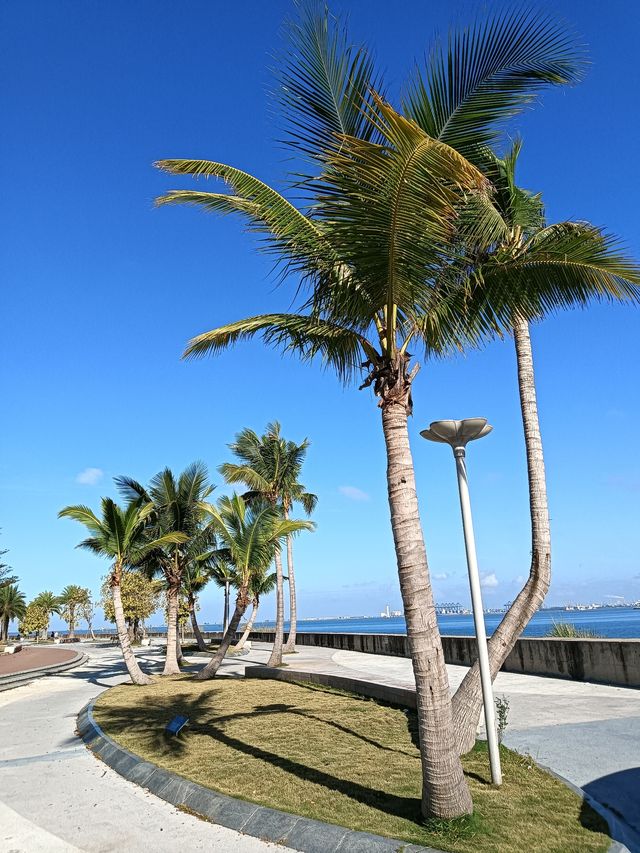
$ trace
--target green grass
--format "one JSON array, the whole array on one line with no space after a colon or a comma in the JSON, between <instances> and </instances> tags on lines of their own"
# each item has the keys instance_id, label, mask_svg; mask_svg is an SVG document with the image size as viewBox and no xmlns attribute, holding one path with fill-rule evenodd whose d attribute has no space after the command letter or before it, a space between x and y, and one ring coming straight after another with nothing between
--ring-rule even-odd
<instances>
[{"instance_id":1,"label":"green grass","mask_svg":"<svg viewBox=\"0 0 640 853\"><path fill-rule=\"evenodd\" d=\"M485 743L479 743L463 760L475 807L474 816L456 821L422 823L419 812L421 780L415 713L385 704L312 685L262 680L221 678L204 683L182 676L158 681L147 687L120 686L102 693L95 706L97 723L115 740L134 753L216 791L289 812L456 853L601 853L609 844L603 821L564 785L539 769L531 760L501 747L505 783L499 790L490 785ZM178 739L164 736L166 723L179 712L191 720Z\"/></svg>"}]
</instances>

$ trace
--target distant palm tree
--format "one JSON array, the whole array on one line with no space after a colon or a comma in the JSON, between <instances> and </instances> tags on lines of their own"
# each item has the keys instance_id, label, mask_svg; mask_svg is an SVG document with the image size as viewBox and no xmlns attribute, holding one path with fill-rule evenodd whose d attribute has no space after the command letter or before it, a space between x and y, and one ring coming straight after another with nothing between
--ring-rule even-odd
<instances>
[{"instance_id":1,"label":"distant palm tree","mask_svg":"<svg viewBox=\"0 0 640 853\"><path fill-rule=\"evenodd\" d=\"M33 603L43 609L49 617L54 614L59 614L61 605L60 598L50 591L43 591L36 596ZM48 625L44 632L45 637L48 631Z\"/></svg>"},{"instance_id":2,"label":"distant palm tree","mask_svg":"<svg viewBox=\"0 0 640 853\"><path fill-rule=\"evenodd\" d=\"M183 587L187 600L192 628L198 647L202 651L206 651L207 647L199 626L196 613L198 605L198 596L212 579L213 568L207 560L194 558L187 563L183 579Z\"/></svg>"},{"instance_id":3,"label":"distant palm tree","mask_svg":"<svg viewBox=\"0 0 640 853\"><path fill-rule=\"evenodd\" d=\"M9 623L15 619L19 620L23 618L26 612L27 606L25 597L16 584L11 583L0 587L0 640L5 641L8 639Z\"/></svg>"},{"instance_id":4,"label":"distant palm tree","mask_svg":"<svg viewBox=\"0 0 640 853\"><path fill-rule=\"evenodd\" d=\"M69 506L60 511L59 517L71 518L81 523L88 529L90 536L77 546L113 560L108 580L113 599L114 613L118 636L126 667L134 684L142 685L151 683L151 679L140 669L132 649L123 609L121 591L122 571L137 565L154 550L185 541L186 537L182 533L172 532L151 540L148 535L148 518L154 510L153 504L131 501L124 510L110 498L102 498L102 517L98 518L88 507L80 505Z\"/></svg>"},{"instance_id":5,"label":"distant palm tree","mask_svg":"<svg viewBox=\"0 0 640 853\"><path fill-rule=\"evenodd\" d=\"M182 538L149 555L147 565L151 570L156 569L163 573L167 589L168 615L166 656L163 675L180 674L177 651L178 645L178 609L179 595L186 566L190 558L189 542L201 534L204 523L204 506L214 487L209 484L207 469L203 462L193 462L177 478L168 467L155 475L147 488L129 477L117 477L116 482L122 494L129 499L137 498L152 505L153 510L148 519L148 534L151 539L157 539L173 533L180 534Z\"/></svg>"},{"instance_id":6,"label":"distant palm tree","mask_svg":"<svg viewBox=\"0 0 640 853\"><path fill-rule=\"evenodd\" d=\"M241 638L236 645L236 651L243 648L253 628L258 612L261 597L270 593L277 587L277 576L275 572L261 576L255 576L252 580L250 586L250 593L252 597L252 610L248 621Z\"/></svg>"},{"instance_id":7,"label":"distant palm tree","mask_svg":"<svg viewBox=\"0 0 640 853\"><path fill-rule=\"evenodd\" d=\"M233 454L239 459L239 463L223 463L218 470L230 484L244 483L250 491L243 496L247 500L266 500L273 506L281 507L284 517L288 517L294 501L300 502L308 516L317 504L317 497L307 491L298 480L309 442L305 439L300 445L282 438L280 423L274 422L267 425L265 434L259 436L252 430L247 428L238 433L230 448ZM282 653L295 651L295 642L297 614L292 537L287 537L287 562L290 599L291 626L287 646L283 646L284 612L283 576L280 545L276 545L275 560L277 584L276 601L276 626L273 649L269 661L270 666L282 665Z\"/></svg>"},{"instance_id":8,"label":"distant palm tree","mask_svg":"<svg viewBox=\"0 0 640 853\"><path fill-rule=\"evenodd\" d=\"M221 497L216 507L211 506L208 510L220 547L217 553L234 567L237 595L234 612L217 652L212 659L198 674L195 678L206 679L214 677L235 635L238 625L249 604L253 579L264 575L273 558L276 547L288 535L306 529L313 529L313 524L308 521L284 520L278 509L266 502L253 501L249 505L238 495Z\"/></svg>"},{"instance_id":9,"label":"distant palm tree","mask_svg":"<svg viewBox=\"0 0 640 853\"><path fill-rule=\"evenodd\" d=\"M214 560L211 572L211 577L215 584L224 590L223 628L221 633L226 634L229 623L229 615L230 609L229 605L230 599L230 588L234 585L236 578L235 568L224 559L219 557Z\"/></svg>"}]
</instances>

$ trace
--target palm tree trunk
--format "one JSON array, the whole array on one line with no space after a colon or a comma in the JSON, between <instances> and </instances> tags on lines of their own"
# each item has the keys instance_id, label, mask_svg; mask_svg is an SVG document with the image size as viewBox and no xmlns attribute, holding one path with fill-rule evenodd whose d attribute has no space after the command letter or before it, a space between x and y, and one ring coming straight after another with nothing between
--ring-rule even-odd
<instances>
[{"instance_id":1,"label":"palm tree trunk","mask_svg":"<svg viewBox=\"0 0 640 853\"><path fill-rule=\"evenodd\" d=\"M69 615L69 629L68 638L75 638L75 616L74 609L70 606Z\"/></svg>"},{"instance_id":2,"label":"palm tree trunk","mask_svg":"<svg viewBox=\"0 0 640 853\"><path fill-rule=\"evenodd\" d=\"M191 623L194 635L196 640L199 651L207 651L207 647L199 627L197 620L195 606L196 602L192 593L189 593L188 602Z\"/></svg>"},{"instance_id":3,"label":"palm tree trunk","mask_svg":"<svg viewBox=\"0 0 640 853\"><path fill-rule=\"evenodd\" d=\"M236 651L237 651L243 648L246 641L249 636L254 624L257 614L259 606L259 600L254 598L252 605L252 611L248 622L240 641L236 645Z\"/></svg>"},{"instance_id":4,"label":"palm tree trunk","mask_svg":"<svg viewBox=\"0 0 640 853\"><path fill-rule=\"evenodd\" d=\"M176 630L176 659L180 667L186 662L182 653L182 646L181 641L180 634L179 630Z\"/></svg>"},{"instance_id":5,"label":"palm tree trunk","mask_svg":"<svg viewBox=\"0 0 640 853\"><path fill-rule=\"evenodd\" d=\"M527 459L532 539L532 553L529 578L490 639L488 645L492 679L496 676L526 625L542 603L549 587L551 572L551 538L543 451L538 414L533 360L529 328L526 321L517 321L514 325L520 399ZM453 708L456 734L461 755L470 750L473 746L482 706L482 694L477 661L462 681L453 699Z\"/></svg>"},{"instance_id":6,"label":"palm tree trunk","mask_svg":"<svg viewBox=\"0 0 640 853\"><path fill-rule=\"evenodd\" d=\"M293 536L287 535L287 562L290 604L290 626L288 638L283 650L283 654L290 654L295 653L295 649L297 625L297 605L293 558ZM285 518L288 514L285 511Z\"/></svg>"},{"instance_id":7,"label":"palm tree trunk","mask_svg":"<svg viewBox=\"0 0 640 853\"><path fill-rule=\"evenodd\" d=\"M230 582L225 580L224 595L224 604L223 627L223 637L226 633L228 628L229 620L229 604L230 586Z\"/></svg>"},{"instance_id":8,"label":"palm tree trunk","mask_svg":"<svg viewBox=\"0 0 640 853\"><path fill-rule=\"evenodd\" d=\"M137 685L144 685L152 683L152 679L142 671L137 661L132 649L126 624L122 602L120 585L118 574L113 578L112 585L112 594L114 609L114 615L118 637L125 664L132 682Z\"/></svg>"},{"instance_id":9,"label":"palm tree trunk","mask_svg":"<svg viewBox=\"0 0 640 853\"><path fill-rule=\"evenodd\" d=\"M207 680L213 678L216 674L235 635L239 623L247 608L249 602L247 592L248 586L245 585L239 589L234 612L230 623L224 635L220 645L215 655L195 676L195 680Z\"/></svg>"},{"instance_id":10,"label":"palm tree trunk","mask_svg":"<svg viewBox=\"0 0 640 853\"><path fill-rule=\"evenodd\" d=\"M404 396L382 399L382 421L387 453L387 472L388 494L400 585L407 628L407 635L416 685L417 710L423 780L422 795L422 814L426 818L448 819L471 813L473 809L470 793L464 776L454 733L448 678L436 616L420 519L407 423L410 406L410 376Z\"/></svg>"},{"instance_id":11,"label":"palm tree trunk","mask_svg":"<svg viewBox=\"0 0 640 853\"><path fill-rule=\"evenodd\" d=\"M174 580L170 580L168 585L167 594L168 613L167 638L167 642L165 664L162 675L171 675L180 674L180 668L178 664L177 651L178 636L177 631L178 602L179 586Z\"/></svg>"},{"instance_id":12,"label":"palm tree trunk","mask_svg":"<svg viewBox=\"0 0 640 853\"><path fill-rule=\"evenodd\" d=\"M277 543L275 553L276 579L276 622L273 648L266 666L276 667L282 665L283 646L284 634L284 605L283 574L280 543Z\"/></svg>"}]
</instances>

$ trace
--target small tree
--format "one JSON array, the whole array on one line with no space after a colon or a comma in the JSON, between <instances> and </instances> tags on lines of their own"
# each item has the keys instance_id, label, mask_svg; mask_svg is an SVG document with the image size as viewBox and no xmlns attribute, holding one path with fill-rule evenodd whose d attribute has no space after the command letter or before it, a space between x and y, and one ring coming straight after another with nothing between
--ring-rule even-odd
<instances>
[{"instance_id":1,"label":"small tree","mask_svg":"<svg viewBox=\"0 0 640 853\"><path fill-rule=\"evenodd\" d=\"M16 584L8 584L0 588L0 640L8 640L9 623L14 619L22 619L26 611L26 602L25 597Z\"/></svg>"},{"instance_id":2,"label":"small tree","mask_svg":"<svg viewBox=\"0 0 640 853\"><path fill-rule=\"evenodd\" d=\"M92 627L95 614L95 606L93 601L91 592L87 589L87 595L85 600L80 603L78 610L79 617L87 623L87 628L92 640L95 640L95 635Z\"/></svg>"},{"instance_id":3,"label":"small tree","mask_svg":"<svg viewBox=\"0 0 640 853\"><path fill-rule=\"evenodd\" d=\"M55 596L53 592L46 590L37 595L32 603L44 609L47 614L47 624L43 627L42 632L45 636L49 626L49 621L51 614L60 614L60 600L58 596Z\"/></svg>"},{"instance_id":4,"label":"small tree","mask_svg":"<svg viewBox=\"0 0 640 853\"><path fill-rule=\"evenodd\" d=\"M69 638L75 637L75 628L78 620L80 607L84 604L90 595L90 591L77 585L73 584L65 587L62 592L59 599L60 605L60 615L63 621L67 622L69 629Z\"/></svg>"},{"instance_id":5,"label":"small tree","mask_svg":"<svg viewBox=\"0 0 640 853\"><path fill-rule=\"evenodd\" d=\"M46 633L49 622L49 612L36 599L27 606L25 613L19 625L19 631L21 635L27 636L35 632L37 642L41 634Z\"/></svg>"},{"instance_id":6,"label":"small tree","mask_svg":"<svg viewBox=\"0 0 640 853\"><path fill-rule=\"evenodd\" d=\"M132 641L140 639L144 623L161 605L162 583L148 579L145 575L137 571L132 570L122 572L121 591L123 610L129 636ZM115 623L115 616L110 578L106 576L101 588L101 604L106 620Z\"/></svg>"}]
</instances>

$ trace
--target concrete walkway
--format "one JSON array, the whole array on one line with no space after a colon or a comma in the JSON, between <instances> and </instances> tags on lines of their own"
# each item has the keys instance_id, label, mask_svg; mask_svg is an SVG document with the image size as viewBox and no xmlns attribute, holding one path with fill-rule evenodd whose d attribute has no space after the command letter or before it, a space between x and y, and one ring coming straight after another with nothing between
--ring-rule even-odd
<instances>
[{"instance_id":1,"label":"concrete walkway","mask_svg":"<svg viewBox=\"0 0 640 853\"><path fill-rule=\"evenodd\" d=\"M118 648L101 648L83 644L81 648L90 654L89 662L67 674L42 678L30 684L0 694L0 850L10 853L101 853L151 850L155 853L173 853L177 850L192 851L231 851L241 853L276 852L284 849L206 822L178 810L116 774L86 749L75 733L77 712L91 699L108 687L125 680L121 657ZM159 663L159 650L144 656L151 662Z\"/></svg>"}]
</instances>

